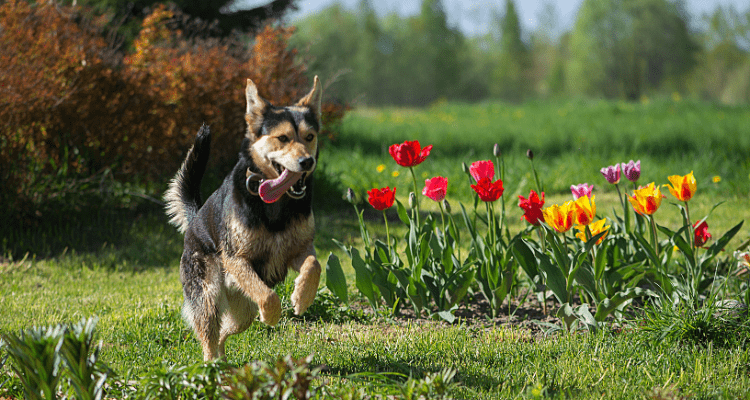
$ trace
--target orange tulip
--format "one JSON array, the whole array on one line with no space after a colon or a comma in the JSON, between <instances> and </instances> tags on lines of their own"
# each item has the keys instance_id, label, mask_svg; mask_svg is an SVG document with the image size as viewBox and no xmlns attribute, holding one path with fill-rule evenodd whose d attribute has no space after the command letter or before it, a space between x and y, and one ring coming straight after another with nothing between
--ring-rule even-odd
<instances>
[{"instance_id":1,"label":"orange tulip","mask_svg":"<svg viewBox=\"0 0 750 400\"><path fill-rule=\"evenodd\" d=\"M606 222L606 217L589 225L589 229L591 233L592 237L604 231L608 231L611 226L605 226ZM585 232L586 226L582 225L579 225L575 227L579 231L575 236L585 242L587 241ZM597 245L600 244L607 235L608 234L604 234L596 243Z\"/></svg>"},{"instance_id":2,"label":"orange tulip","mask_svg":"<svg viewBox=\"0 0 750 400\"><path fill-rule=\"evenodd\" d=\"M664 185L668 187L671 194L681 201L687 201L691 199L695 193L697 188L696 181L692 172L684 176L675 175L667 177L671 184L672 185Z\"/></svg>"},{"instance_id":3,"label":"orange tulip","mask_svg":"<svg viewBox=\"0 0 750 400\"><path fill-rule=\"evenodd\" d=\"M641 187L634 191L634 196L627 195L629 200L633 206L636 212L642 215L651 215L656 212L659 207L664 196L659 189L656 187L654 181L645 187Z\"/></svg>"},{"instance_id":4,"label":"orange tulip","mask_svg":"<svg viewBox=\"0 0 750 400\"><path fill-rule=\"evenodd\" d=\"M573 226L573 216L572 207L573 201L568 201L561 206L555 205L550 206L542 210L542 213L544 217L544 221L552 227L558 232L563 233L568 231Z\"/></svg>"},{"instance_id":5,"label":"orange tulip","mask_svg":"<svg viewBox=\"0 0 750 400\"><path fill-rule=\"evenodd\" d=\"M575 223L579 225L589 225L593 220L596 214L595 195L590 196L592 197L584 196L580 197L576 200L571 205Z\"/></svg>"}]
</instances>

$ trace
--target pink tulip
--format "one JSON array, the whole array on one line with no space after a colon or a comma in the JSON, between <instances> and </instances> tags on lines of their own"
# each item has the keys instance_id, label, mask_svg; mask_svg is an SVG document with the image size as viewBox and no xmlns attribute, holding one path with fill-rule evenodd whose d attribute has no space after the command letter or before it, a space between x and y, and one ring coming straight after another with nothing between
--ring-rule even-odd
<instances>
[{"instance_id":1,"label":"pink tulip","mask_svg":"<svg viewBox=\"0 0 750 400\"><path fill-rule=\"evenodd\" d=\"M574 199L578 200L577 199L584 196L591 197L592 191L594 186L586 183L582 183L578 185L571 185L571 191L573 195Z\"/></svg>"}]
</instances>

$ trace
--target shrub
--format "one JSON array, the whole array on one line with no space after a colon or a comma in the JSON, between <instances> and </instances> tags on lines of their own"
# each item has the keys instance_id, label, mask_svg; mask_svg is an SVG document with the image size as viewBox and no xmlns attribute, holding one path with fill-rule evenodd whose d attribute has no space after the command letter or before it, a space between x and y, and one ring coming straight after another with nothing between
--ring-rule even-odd
<instances>
[{"instance_id":1,"label":"shrub","mask_svg":"<svg viewBox=\"0 0 750 400\"><path fill-rule=\"evenodd\" d=\"M16 0L0 4L0 48L15 50L0 53L0 119L4 125L0 133L0 186L14 189L0 194L0 203L7 209L34 208L60 193L72 181L84 179L109 170L119 179L158 182L166 178L164 172L176 169L193 140L195 132L204 121L215 131L212 161L225 170L233 165L245 129L244 114L245 106L244 89L247 77L254 80L261 94L275 104L287 104L301 98L309 87L296 50L287 48L287 41L295 28L266 26L255 38L252 49L245 47L243 37L237 36L221 39L189 35L179 28L185 18L178 9L159 5L145 18L139 35L132 44L133 52L127 55L115 52L115 39L105 40L104 20L84 18L85 9L46 2L34 4ZM344 114L335 106L325 119L333 125Z\"/></svg>"}]
</instances>

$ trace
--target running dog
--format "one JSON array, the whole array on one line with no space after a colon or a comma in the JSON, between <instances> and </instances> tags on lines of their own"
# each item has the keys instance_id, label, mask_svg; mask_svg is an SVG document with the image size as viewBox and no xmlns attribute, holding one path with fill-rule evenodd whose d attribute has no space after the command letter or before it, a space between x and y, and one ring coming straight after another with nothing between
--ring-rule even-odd
<instances>
[{"instance_id":1,"label":"running dog","mask_svg":"<svg viewBox=\"0 0 750 400\"><path fill-rule=\"evenodd\" d=\"M318 137L321 127L321 83L316 75L312 90L294 105L278 108L260 97L254 83L248 79L245 92L247 104L246 114L247 132L242 144L238 162L219 188L201 205L200 185L208 160L210 145L210 132L207 126L202 126L191 149L164 196L171 221L184 235L184 249L180 264L180 275L184 293L183 316L192 327L202 346L204 361L225 357L225 343L228 337L246 330L257 315L264 324L275 326L281 317L281 302L273 287L284 280L290 267L298 272L291 299L295 314L300 315L312 304L319 284L321 269L313 246L314 220L312 209L313 174L318 160Z\"/></svg>"}]
</instances>

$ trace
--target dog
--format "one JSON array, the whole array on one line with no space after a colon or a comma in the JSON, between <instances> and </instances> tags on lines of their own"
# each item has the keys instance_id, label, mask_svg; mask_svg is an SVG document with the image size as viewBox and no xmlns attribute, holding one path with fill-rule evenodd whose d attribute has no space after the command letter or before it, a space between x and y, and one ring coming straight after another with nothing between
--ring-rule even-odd
<instances>
[{"instance_id":1,"label":"dog","mask_svg":"<svg viewBox=\"0 0 750 400\"><path fill-rule=\"evenodd\" d=\"M164 196L170 221L184 236L184 249L180 263L180 275L184 297L182 315L193 329L201 345L205 362L225 357L225 343L228 337L245 331L257 316L267 325L275 326L281 317L281 302L273 287L286 279L289 267L298 272L291 299L295 314L300 315L313 303L319 285L321 270L313 244L315 227L312 208L313 175L318 161L318 138L321 127L321 110L322 88L316 75L311 91L293 106L275 107L259 96L256 85L249 78L245 89L247 130L236 165L217 190L201 205L200 184L207 165L210 148L210 130L205 124L201 127L192 146Z\"/></svg>"}]
</instances>

